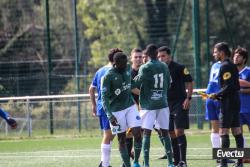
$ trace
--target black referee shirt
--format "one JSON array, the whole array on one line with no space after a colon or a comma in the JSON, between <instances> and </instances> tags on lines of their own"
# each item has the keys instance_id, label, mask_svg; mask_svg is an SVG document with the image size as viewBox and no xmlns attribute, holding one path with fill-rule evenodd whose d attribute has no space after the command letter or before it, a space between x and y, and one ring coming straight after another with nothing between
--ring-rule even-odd
<instances>
[{"instance_id":1,"label":"black referee shirt","mask_svg":"<svg viewBox=\"0 0 250 167\"><path fill-rule=\"evenodd\" d=\"M170 87L168 91L168 101L185 99L187 95L186 93L185 86L185 82L191 82L193 81L192 77L189 72L185 66L177 63L173 61L171 61L169 65L168 65L171 77L172 78L172 82Z\"/></svg>"},{"instance_id":2,"label":"black referee shirt","mask_svg":"<svg viewBox=\"0 0 250 167\"><path fill-rule=\"evenodd\" d=\"M233 95L239 91L240 90L239 79L239 75L238 70L235 64L234 64L228 59L226 59L226 60L222 62L219 73L219 82L221 86L221 88L219 92L216 94L220 97L224 97L228 95Z\"/></svg>"}]
</instances>

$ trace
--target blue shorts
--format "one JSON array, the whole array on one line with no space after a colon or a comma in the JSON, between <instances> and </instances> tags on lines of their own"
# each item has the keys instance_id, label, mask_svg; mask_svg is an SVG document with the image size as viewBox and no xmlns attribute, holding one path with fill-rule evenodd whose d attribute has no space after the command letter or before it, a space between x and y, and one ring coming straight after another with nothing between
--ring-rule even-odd
<instances>
[{"instance_id":1,"label":"blue shorts","mask_svg":"<svg viewBox=\"0 0 250 167\"><path fill-rule=\"evenodd\" d=\"M221 102L217 101L211 99L207 99L206 102L206 112L205 119L208 120L219 120L220 107L220 103Z\"/></svg>"},{"instance_id":2,"label":"blue shorts","mask_svg":"<svg viewBox=\"0 0 250 167\"><path fill-rule=\"evenodd\" d=\"M110 123L106 115L106 114L99 116L100 129L101 128L103 130L107 130L112 129L110 127Z\"/></svg>"},{"instance_id":3,"label":"blue shorts","mask_svg":"<svg viewBox=\"0 0 250 167\"><path fill-rule=\"evenodd\" d=\"M244 125L245 124L249 126L250 126L250 113L240 113L240 125Z\"/></svg>"}]
</instances>

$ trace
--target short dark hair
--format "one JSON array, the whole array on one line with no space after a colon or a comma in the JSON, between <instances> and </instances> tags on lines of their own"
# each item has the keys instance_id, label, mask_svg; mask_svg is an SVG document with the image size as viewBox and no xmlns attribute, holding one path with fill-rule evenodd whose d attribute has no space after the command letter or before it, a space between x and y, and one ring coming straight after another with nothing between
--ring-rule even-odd
<instances>
[{"instance_id":1,"label":"short dark hair","mask_svg":"<svg viewBox=\"0 0 250 167\"><path fill-rule=\"evenodd\" d=\"M246 64L248 60L248 52L245 48L239 47L235 50L234 54L238 53L240 55L245 59L245 63L243 64Z\"/></svg>"},{"instance_id":2,"label":"short dark hair","mask_svg":"<svg viewBox=\"0 0 250 167\"><path fill-rule=\"evenodd\" d=\"M139 48L133 48L131 52L131 56L133 53L142 53L142 50Z\"/></svg>"},{"instance_id":3,"label":"short dark hair","mask_svg":"<svg viewBox=\"0 0 250 167\"><path fill-rule=\"evenodd\" d=\"M157 46L153 44L149 44L149 46L148 44L145 50L145 55L146 55L152 59L156 59L157 58L158 50Z\"/></svg>"},{"instance_id":4,"label":"short dark hair","mask_svg":"<svg viewBox=\"0 0 250 167\"><path fill-rule=\"evenodd\" d=\"M158 52L164 52L164 51L169 55L171 55L171 49L167 46L160 46L162 47L158 48Z\"/></svg>"},{"instance_id":5,"label":"short dark hair","mask_svg":"<svg viewBox=\"0 0 250 167\"><path fill-rule=\"evenodd\" d=\"M225 42L220 42L216 44L214 48L215 48L219 49L217 50L220 51L224 52L226 56L230 57L231 56L231 52L227 43Z\"/></svg>"},{"instance_id":6,"label":"short dark hair","mask_svg":"<svg viewBox=\"0 0 250 167\"><path fill-rule=\"evenodd\" d=\"M113 62L112 63L114 62L114 57L115 53L119 52L123 52L121 49L117 48L113 48L109 50L108 56L109 62Z\"/></svg>"},{"instance_id":7,"label":"short dark hair","mask_svg":"<svg viewBox=\"0 0 250 167\"><path fill-rule=\"evenodd\" d=\"M118 63L116 62L120 63L122 61L127 60L127 56L122 52L118 52L114 54L114 58L112 59L114 59L114 63Z\"/></svg>"}]
</instances>

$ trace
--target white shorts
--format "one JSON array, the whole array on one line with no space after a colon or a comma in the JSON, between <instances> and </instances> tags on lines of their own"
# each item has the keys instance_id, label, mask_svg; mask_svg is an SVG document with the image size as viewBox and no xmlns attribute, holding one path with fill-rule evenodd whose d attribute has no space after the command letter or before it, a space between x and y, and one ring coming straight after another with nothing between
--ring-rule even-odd
<instances>
[{"instance_id":1,"label":"white shorts","mask_svg":"<svg viewBox=\"0 0 250 167\"><path fill-rule=\"evenodd\" d=\"M140 111L140 115L142 119L142 128L144 129L148 129L152 130L154 126L154 124L160 129L164 129L168 130L169 128L169 117L170 113L169 111L169 107L165 107L167 108L164 108L156 110L142 110Z\"/></svg>"},{"instance_id":2,"label":"white shorts","mask_svg":"<svg viewBox=\"0 0 250 167\"><path fill-rule=\"evenodd\" d=\"M142 121L140 116L136 105L132 105L132 106L126 109L120 111L114 112L111 113L116 117L117 121L120 126L119 132L116 133L121 133L126 131L129 128L137 127L141 127ZM112 130L114 128L113 125L110 124Z\"/></svg>"}]
</instances>

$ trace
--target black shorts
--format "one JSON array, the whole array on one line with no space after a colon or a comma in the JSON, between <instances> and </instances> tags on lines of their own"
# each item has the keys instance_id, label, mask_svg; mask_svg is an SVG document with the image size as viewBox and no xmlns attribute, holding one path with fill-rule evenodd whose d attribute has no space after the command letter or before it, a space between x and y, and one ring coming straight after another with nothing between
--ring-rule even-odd
<instances>
[{"instance_id":1,"label":"black shorts","mask_svg":"<svg viewBox=\"0 0 250 167\"><path fill-rule=\"evenodd\" d=\"M220 126L220 128L229 128L240 127L240 99L238 94L237 94L233 96L231 95L226 97L221 100L221 110L219 118Z\"/></svg>"},{"instance_id":2,"label":"black shorts","mask_svg":"<svg viewBox=\"0 0 250 167\"><path fill-rule=\"evenodd\" d=\"M169 131L174 131L176 129L189 129L189 110L184 110L182 105L184 101L185 100L177 100L173 101L168 101L170 113L170 120L169 127Z\"/></svg>"}]
</instances>

